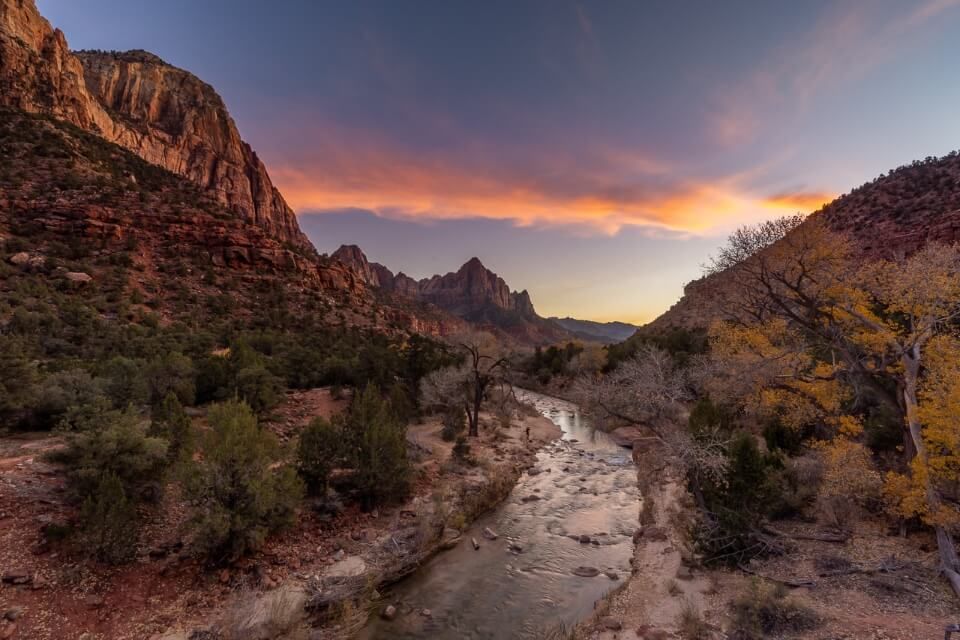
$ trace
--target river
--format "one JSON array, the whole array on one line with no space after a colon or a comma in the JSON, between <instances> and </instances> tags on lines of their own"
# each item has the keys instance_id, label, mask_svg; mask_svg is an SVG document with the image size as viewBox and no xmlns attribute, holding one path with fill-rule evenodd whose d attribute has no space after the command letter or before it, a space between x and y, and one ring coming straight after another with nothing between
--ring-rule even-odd
<instances>
[{"instance_id":1,"label":"river","mask_svg":"<svg viewBox=\"0 0 960 640\"><path fill-rule=\"evenodd\" d=\"M618 446L605 435L590 428L573 403L523 390L521 397L562 428L562 438L540 451L533 472L525 473L510 495L500 506L477 521L464 534L464 541L452 550L440 553L410 577L385 591L383 603L396 603L400 615L393 621L382 620L374 613L359 637L366 640L398 639L463 640L540 638L547 629L572 625L590 615L596 601L629 575L639 508L635 470L629 451ZM590 578L573 574L577 567L585 567L600 572ZM486 526L500 535L496 541L486 540L481 533ZM471 536L481 543L478 551L470 544Z\"/></svg>"}]
</instances>

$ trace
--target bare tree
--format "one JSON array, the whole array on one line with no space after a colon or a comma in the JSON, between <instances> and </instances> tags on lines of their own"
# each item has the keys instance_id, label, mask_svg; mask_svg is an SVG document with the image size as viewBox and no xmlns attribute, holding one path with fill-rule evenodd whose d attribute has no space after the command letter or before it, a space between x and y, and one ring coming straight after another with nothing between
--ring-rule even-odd
<instances>
[{"instance_id":1,"label":"bare tree","mask_svg":"<svg viewBox=\"0 0 960 640\"><path fill-rule=\"evenodd\" d=\"M581 377L575 384L574 391L581 408L599 428L610 430L618 426L635 425L644 427L650 431L660 440L666 442L663 428L676 420L682 411L683 403L691 398L687 371L675 365L672 357L668 352L653 345L644 345L631 357L622 362L615 370L605 375L590 375Z\"/></svg>"},{"instance_id":2,"label":"bare tree","mask_svg":"<svg viewBox=\"0 0 960 640\"><path fill-rule=\"evenodd\" d=\"M450 406L459 405L463 407L468 419L468 434L476 438L479 434L479 415L484 401L493 387L505 380L509 362L501 346L491 334L480 332L459 335L451 341L464 357L464 364L446 368L427 375L421 385L421 396L425 406Z\"/></svg>"}]
</instances>

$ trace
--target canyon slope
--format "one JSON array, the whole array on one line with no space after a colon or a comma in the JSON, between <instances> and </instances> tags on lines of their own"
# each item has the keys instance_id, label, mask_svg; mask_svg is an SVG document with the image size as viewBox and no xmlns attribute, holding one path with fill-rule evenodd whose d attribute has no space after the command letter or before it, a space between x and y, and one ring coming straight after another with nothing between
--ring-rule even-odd
<instances>
[{"instance_id":1,"label":"canyon slope","mask_svg":"<svg viewBox=\"0 0 960 640\"><path fill-rule=\"evenodd\" d=\"M167 64L147 51L71 53L64 34L41 16L32 0L0 0L0 106L53 116L128 149L150 163L158 165L195 183L247 222L278 241L304 252L313 252L312 246L300 229L294 213L272 183L263 163L242 139L219 94L192 74Z\"/></svg>"},{"instance_id":2,"label":"canyon slope","mask_svg":"<svg viewBox=\"0 0 960 640\"><path fill-rule=\"evenodd\" d=\"M864 260L908 255L930 242L954 243L960 241L960 154L953 152L941 158L930 157L898 168L839 197L811 215L808 220L821 219L832 229L849 235ZM677 329L689 330L706 328L719 314L720 302L733 283L725 272L719 272L688 283L680 300L661 316L642 328L642 332L662 333Z\"/></svg>"},{"instance_id":3,"label":"canyon slope","mask_svg":"<svg viewBox=\"0 0 960 640\"><path fill-rule=\"evenodd\" d=\"M369 261L361 249L354 245L344 245L330 256L348 266L361 277L365 284L378 290L392 300L404 299L427 304L460 318L475 326L506 335L524 344L550 344L574 338L573 334L558 324L537 314L528 291L512 291L503 278L485 267L478 258L472 257L455 272L416 280L401 272L396 274L382 264Z\"/></svg>"}]
</instances>

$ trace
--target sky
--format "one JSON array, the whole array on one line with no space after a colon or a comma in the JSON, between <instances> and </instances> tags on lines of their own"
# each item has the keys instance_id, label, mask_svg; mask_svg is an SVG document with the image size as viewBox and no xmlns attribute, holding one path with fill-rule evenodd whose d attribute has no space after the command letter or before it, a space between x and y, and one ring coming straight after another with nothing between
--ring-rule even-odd
<instances>
[{"instance_id":1,"label":"sky","mask_svg":"<svg viewBox=\"0 0 960 640\"><path fill-rule=\"evenodd\" d=\"M146 49L210 82L223 96L245 139L253 145L319 251L329 253L344 243L359 244L370 259L417 278L454 270L475 255L516 289L528 289L539 314L644 323L673 304L732 228L797 211L807 212L894 167L960 147L960 66L960 0L705 1L681 0L435 0L271 0L37 0L40 9L75 49Z\"/></svg>"}]
</instances>

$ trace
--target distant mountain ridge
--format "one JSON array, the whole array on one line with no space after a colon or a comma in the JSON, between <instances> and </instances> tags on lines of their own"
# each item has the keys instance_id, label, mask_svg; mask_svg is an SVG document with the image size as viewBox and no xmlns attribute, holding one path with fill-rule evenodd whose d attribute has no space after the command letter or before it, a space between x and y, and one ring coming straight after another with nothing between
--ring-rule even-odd
<instances>
[{"instance_id":1,"label":"distant mountain ridge","mask_svg":"<svg viewBox=\"0 0 960 640\"><path fill-rule=\"evenodd\" d=\"M631 324L617 321L607 322L600 322L576 319L568 317L562 318L552 317L548 319L559 325L578 337L589 340L611 344L622 342L634 335L639 327Z\"/></svg>"},{"instance_id":2,"label":"distant mountain ridge","mask_svg":"<svg viewBox=\"0 0 960 640\"><path fill-rule=\"evenodd\" d=\"M387 293L430 304L476 325L493 327L526 344L549 344L573 338L572 334L560 325L537 315L528 291L512 291L503 278L485 267L478 258L473 257L461 266L457 271L416 280L402 273L395 274L382 264L369 261L363 251L357 245L343 245L331 255L357 273L365 284Z\"/></svg>"}]
</instances>

